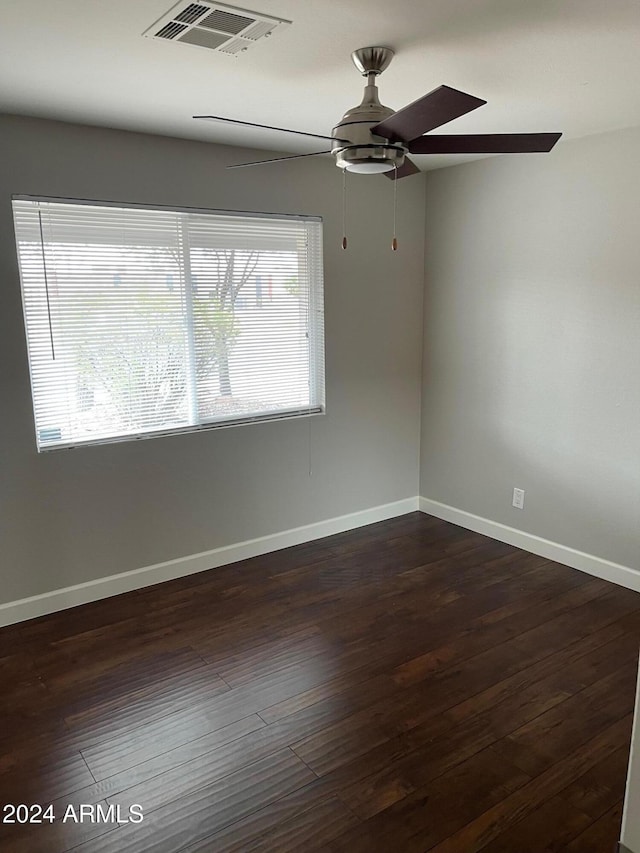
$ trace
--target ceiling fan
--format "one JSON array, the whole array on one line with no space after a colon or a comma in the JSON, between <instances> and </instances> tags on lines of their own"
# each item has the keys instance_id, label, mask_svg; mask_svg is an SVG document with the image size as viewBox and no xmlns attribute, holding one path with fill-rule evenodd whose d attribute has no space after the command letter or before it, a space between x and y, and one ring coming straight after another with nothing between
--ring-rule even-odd
<instances>
[{"instance_id":1,"label":"ceiling fan","mask_svg":"<svg viewBox=\"0 0 640 853\"><path fill-rule=\"evenodd\" d=\"M440 86L396 112L380 103L375 78L389 66L395 52L388 47L365 47L353 52L351 56L356 67L367 79L362 102L347 111L329 136L269 126L217 116L193 116L197 119L207 119L273 130L331 141L331 148L321 151L238 164L227 168L244 167L333 153L338 167L353 172L366 174L385 173L391 179L402 178L419 172L418 167L409 159L408 154L473 154L547 152L551 150L562 134L554 133L477 134L467 135L427 135L433 130L483 105L486 101L445 85Z\"/></svg>"}]
</instances>

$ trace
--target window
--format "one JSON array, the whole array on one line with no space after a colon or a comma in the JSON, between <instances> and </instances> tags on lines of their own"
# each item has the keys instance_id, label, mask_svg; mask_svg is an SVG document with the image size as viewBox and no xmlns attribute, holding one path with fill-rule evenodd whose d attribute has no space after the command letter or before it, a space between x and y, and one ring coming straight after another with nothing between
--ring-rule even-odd
<instances>
[{"instance_id":1,"label":"window","mask_svg":"<svg viewBox=\"0 0 640 853\"><path fill-rule=\"evenodd\" d=\"M72 446L322 412L324 408L324 367L321 221L317 218L183 209L175 210L18 197L13 201L38 449Z\"/></svg>"}]
</instances>

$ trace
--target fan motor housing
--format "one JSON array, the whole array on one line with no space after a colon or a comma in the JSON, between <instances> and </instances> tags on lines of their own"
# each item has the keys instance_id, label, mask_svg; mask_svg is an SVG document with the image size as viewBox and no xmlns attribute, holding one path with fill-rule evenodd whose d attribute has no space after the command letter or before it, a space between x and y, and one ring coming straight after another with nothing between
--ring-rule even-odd
<instances>
[{"instance_id":1,"label":"fan motor housing","mask_svg":"<svg viewBox=\"0 0 640 853\"><path fill-rule=\"evenodd\" d=\"M394 110L381 104L378 99L378 91L372 75L365 89L362 103L348 110L332 131L332 136L337 138L331 150L336 158L336 164L341 168L356 171L386 171L403 166L407 149L401 142L391 142L387 139L372 133L371 129L383 120L394 114Z\"/></svg>"}]
</instances>

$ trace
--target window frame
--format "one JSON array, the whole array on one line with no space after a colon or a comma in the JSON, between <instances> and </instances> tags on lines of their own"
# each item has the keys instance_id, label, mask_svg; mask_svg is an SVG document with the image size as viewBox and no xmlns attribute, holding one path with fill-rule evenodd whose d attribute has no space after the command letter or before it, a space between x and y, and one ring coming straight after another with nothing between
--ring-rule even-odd
<instances>
[{"instance_id":1,"label":"window frame","mask_svg":"<svg viewBox=\"0 0 640 853\"><path fill-rule=\"evenodd\" d=\"M324 323L323 217L316 215L150 204L131 202L20 194L11 195L15 242L29 371L34 433L38 453L151 439L282 420L305 418L326 413L325 378ZM228 417L142 431L114 434L97 438L42 444L39 438L36 414L36 401L26 304L15 212L14 202L48 203L184 214L217 215L227 217L310 222L319 224L318 245L319 256L316 260L318 277L309 276L307 326L309 362L309 405L296 409L276 409L259 413ZM306 243L307 269L313 269L310 244ZM192 302L193 293L187 293L185 288L185 300ZM187 379L187 396L192 381ZM185 323L194 322L192 313ZM187 405L191 415L192 405L189 401ZM192 365L187 365L187 371L192 370ZM192 329L188 336L194 337Z\"/></svg>"}]
</instances>

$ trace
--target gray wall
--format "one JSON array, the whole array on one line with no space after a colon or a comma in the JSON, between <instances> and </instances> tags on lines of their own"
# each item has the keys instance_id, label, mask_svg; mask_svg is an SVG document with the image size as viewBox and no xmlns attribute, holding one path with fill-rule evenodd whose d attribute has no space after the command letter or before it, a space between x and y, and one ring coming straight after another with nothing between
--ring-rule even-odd
<instances>
[{"instance_id":1,"label":"gray wall","mask_svg":"<svg viewBox=\"0 0 640 853\"><path fill-rule=\"evenodd\" d=\"M550 155L500 157L427 174L427 223L421 466L421 495L629 567L639 568L640 463L640 128L560 144ZM512 487L526 489L524 512L511 508Z\"/></svg>"},{"instance_id":2,"label":"gray wall","mask_svg":"<svg viewBox=\"0 0 640 853\"><path fill-rule=\"evenodd\" d=\"M424 247L424 179L419 176L401 183L399 219L400 251L390 252L393 184L384 178L353 177L350 183L348 252L341 252L341 177L331 160L323 158L227 172L223 165L269 155L187 141L13 117L0 118L0 515L1 603L413 496L418 494L420 366ZM179 436L41 454L36 453L10 200L12 194L32 194L158 204L315 214L325 219L325 264L327 416L239 427ZM309 477L309 441L314 475Z\"/></svg>"}]
</instances>

